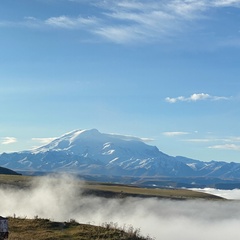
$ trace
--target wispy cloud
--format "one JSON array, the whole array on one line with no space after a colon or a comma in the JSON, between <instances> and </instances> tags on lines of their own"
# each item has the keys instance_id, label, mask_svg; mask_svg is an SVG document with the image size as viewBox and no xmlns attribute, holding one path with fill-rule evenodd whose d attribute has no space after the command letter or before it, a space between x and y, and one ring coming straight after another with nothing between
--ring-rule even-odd
<instances>
[{"instance_id":1,"label":"wispy cloud","mask_svg":"<svg viewBox=\"0 0 240 240\"><path fill-rule=\"evenodd\" d=\"M141 138L140 137L141 141L146 142L151 142L156 140L152 138Z\"/></svg>"},{"instance_id":2,"label":"wispy cloud","mask_svg":"<svg viewBox=\"0 0 240 240\"><path fill-rule=\"evenodd\" d=\"M224 137L220 138L216 137L204 137L202 138L196 138L184 139L182 140L186 142L199 143L208 143L208 146L206 146L207 148L212 149L221 150L225 150L240 151L240 144L239 146L240 141L240 137ZM210 145L211 144L213 145Z\"/></svg>"},{"instance_id":3,"label":"wispy cloud","mask_svg":"<svg viewBox=\"0 0 240 240\"><path fill-rule=\"evenodd\" d=\"M94 17L84 17L80 16L74 17L64 15L60 15L62 16L50 17L46 19L39 19L32 16L28 16L24 17L22 21L17 22L5 21L0 21L0 27L22 27L39 29L43 29L56 28L68 30L79 30L92 31L92 29L96 28L100 22L101 20Z\"/></svg>"},{"instance_id":4,"label":"wispy cloud","mask_svg":"<svg viewBox=\"0 0 240 240\"><path fill-rule=\"evenodd\" d=\"M125 43L140 41L152 41L166 39L173 37L180 33L184 32L190 26L199 20L205 19L209 18L207 13L209 9L227 7L240 7L240 0L177 0L161 1L151 0L147 1L143 0L136 0L132 1L128 0L122 0L118 1L110 0L101 1L95 0L68 0L76 3L88 5L95 8L95 11L91 15L86 17L78 16L66 16L68 15L52 16L42 20L31 16L24 19L19 25L31 27L54 27L62 29L77 29L99 36L112 42L124 44ZM7 21L3 22L0 22L0 26L7 26L14 25L14 23Z\"/></svg>"},{"instance_id":5,"label":"wispy cloud","mask_svg":"<svg viewBox=\"0 0 240 240\"><path fill-rule=\"evenodd\" d=\"M100 28L95 30L95 33L100 35L109 40L113 41L117 41L119 43L126 43L134 41L132 40L145 41L150 41L164 38L168 37L173 36L181 30L182 21L186 16L181 15L176 12L175 6L168 3L164 1L159 2L153 1L148 2L144 1L123 1L117 2L113 1L109 1L108 4L102 4L101 7L107 11L103 14L108 17L105 19L105 23ZM168 2L173 3L173 0Z\"/></svg>"},{"instance_id":6,"label":"wispy cloud","mask_svg":"<svg viewBox=\"0 0 240 240\"><path fill-rule=\"evenodd\" d=\"M93 18L85 18L81 17L73 18L66 16L62 15L64 16L54 17L52 17L45 20L44 23L47 25L54 27L70 29L82 28L87 26L96 24L97 22L98 21Z\"/></svg>"},{"instance_id":7,"label":"wispy cloud","mask_svg":"<svg viewBox=\"0 0 240 240\"><path fill-rule=\"evenodd\" d=\"M188 28L188 25L192 25L195 21L208 18L207 11L212 8L217 8L229 6L235 7L239 7L239 1L221 0L210 1L206 0L182 0L156 1L152 0L148 1L140 0L131 1L127 0L117 1L108 0L100 3L94 3L106 11L104 13L108 18L101 27L94 32L110 40L125 43L133 40L139 40L144 41L164 39L176 36L176 34L183 32Z\"/></svg>"},{"instance_id":8,"label":"wispy cloud","mask_svg":"<svg viewBox=\"0 0 240 240\"><path fill-rule=\"evenodd\" d=\"M240 145L232 144L224 144L222 145L217 145L209 146L210 149L216 149L229 150L240 151Z\"/></svg>"},{"instance_id":9,"label":"wispy cloud","mask_svg":"<svg viewBox=\"0 0 240 240\"><path fill-rule=\"evenodd\" d=\"M152 138L140 137L138 137L130 135L122 135L114 133L112 133L111 136L114 137L123 139L129 141L133 141L131 140L135 141L133 140L137 141L150 142L156 140Z\"/></svg>"},{"instance_id":10,"label":"wispy cloud","mask_svg":"<svg viewBox=\"0 0 240 240\"><path fill-rule=\"evenodd\" d=\"M215 101L222 100L227 100L231 99L229 97L219 96L213 96L206 93L195 93L188 97L182 96L181 96L174 98L170 97L166 97L165 100L165 101L169 103L184 102L195 102L203 100L211 100Z\"/></svg>"},{"instance_id":11,"label":"wispy cloud","mask_svg":"<svg viewBox=\"0 0 240 240\"><path fill-rule=\"evenodd\" d=\"M240 142L240 137L229 137L229 138L225 140L227 141L236 142Z\"/></svg>"},{"instance_id":12,"label":"wispy cloud","mask_svg":"<svg viewBox=\"0 0 240 240\"><path fill-rule=\"evenodd\" d=\"M214 1L213 1L212 5L215 6L219 7L230 6L234 6L239 7L240 5L240 1L238 0L216 0Z\"/></svg>"},{"instance_id":13,"label":"wispy cloud","mask_svg":"<svg viewBox=\"0 0 240 240\"><path fill-rule=\"evenodd\" d=\"M110 26L108 27L103 27L94 30L94 33L99 35L102 37L119 44L125 43L134 40L136 40L138 34L136 34L138 30L127 26L115 27Z\"/></svg>"},{"instance_id":14,"label":"wispy cloud","mask_svg":"<svg viewBox=\"0 0 240 240\"><path fill-rule=\"evenodd\" d=\"M186 139L183 141L190 142L200 143L205 142L210 142L215 141L215 139L213 140L214 139L202 138L197 138L193 139Z\"/></svg>"},{"instance_id":15,"label":"wispy cloud","mask_svg":"<svg viewBox=\"0 0 240 240\"><path fill-rule=\"evenodd\" d=\"M39 144L43 144L43 145L47 144L56 139L57 138L32 138L32 141L38 142Z\"/></svg>"},{"instance_id":16,"label":"wispy cloud","mask_svg":"<svg viewBox=\"0 0 240 240\"><path fill-rule=\"evenodd\" d=\"M214 142L231 143L236 143L240 142L240 137L236 136L221 137L217 137L211 136L212 137L207 136L206 137L200 138L185 139L184 141L195 142Z\"/></svg>"},{"instance_id":17,"label":"wispy cloud","mask_svg":"<svg viewBox=\"0 0 240 240\"><path fill-rule=\"evenodd\" d=\"M182 132L178 131L180 132L177 131L173 132L175 131L171 132L163 132L163 135L170 137L172 137L186 135L191 134L188 132Z\"/></svg>"},{"instance_id":18,"label":"wispy cloud","mask_svg":"<svg viewBox=\"0 0 240 240\"><path fill-rule=\"evenodd\" d=\"M3 136L2 141L1 143L5 145L12 144L17 142L17 139L14 137L4 137Z\"/></svg>"}]
</instances>

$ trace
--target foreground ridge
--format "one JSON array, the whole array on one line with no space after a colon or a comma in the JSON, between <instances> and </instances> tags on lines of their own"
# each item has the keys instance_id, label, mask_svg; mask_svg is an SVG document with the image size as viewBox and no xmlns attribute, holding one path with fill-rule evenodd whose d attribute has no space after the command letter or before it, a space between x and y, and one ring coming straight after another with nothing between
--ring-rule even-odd
<instances>
[{"instance_id":1,"label":"foreground ridge","mask_svg":"<svg viewBox=\"0 0 240 240\"><path fill-rule=\"evenodd\" d=\"M149 237L145 237L141 236L139 229L134 229L131 227L127 228L123 228L119 227L117 223L105 223L100 226L95 226L88 224L79 224L73 219L66 222L57 222L51 221L47 219L41 219L35 216L35 219L17 218L9 218L9 227L11 230L9 236L9 240L19 239L18 240L32 239L34 235L34 240L42 240L51 239L62 240L66 239L77 240L93 240L97 239L120 240L154 240Z\"/></svg>"}]
</instances>

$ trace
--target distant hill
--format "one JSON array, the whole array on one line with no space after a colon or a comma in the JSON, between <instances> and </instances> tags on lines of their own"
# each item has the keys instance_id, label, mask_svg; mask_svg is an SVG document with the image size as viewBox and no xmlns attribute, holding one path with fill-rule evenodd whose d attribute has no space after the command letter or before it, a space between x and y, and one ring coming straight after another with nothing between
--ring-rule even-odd
<instances>
[{"instance_id":1,"label":"distant hill","mask_svg":"<svg viewBox=\"0 0 240 240\"><path fill-rule=\"evenodd\" d=\"M76 130L59 137L48 144L31 151L27 151L11 153L4 153L0 155L0 165L9 168L19 171L37 171L48 172L65 171L74 172L84 175L126 176L133 177L186 177L190 178L199 177L209 178L240 179L240 163L235 163L221 162L217 161L205 162L184 157L176 157L170 156L160 151L156 146L152 146L145 143L140 139L135 137L112 134L101 133L95 129L89 130Z\"/></svg>"},{"instance_id":2,"label":"distant hill","mask_svg":"<svg viewBox=\"0 0 240 240\"><path fill-rule=\"evenodd\" d=\"M0 174L11 175L22 175L14 171L7 168L1 167L0 168Z\"/></svg>"}]
</instances>

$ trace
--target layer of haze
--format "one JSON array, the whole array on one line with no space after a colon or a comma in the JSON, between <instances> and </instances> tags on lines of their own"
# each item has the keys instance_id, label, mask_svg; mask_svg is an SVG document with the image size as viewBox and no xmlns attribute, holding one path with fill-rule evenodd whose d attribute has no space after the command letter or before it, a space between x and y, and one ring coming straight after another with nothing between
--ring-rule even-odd
<instances>
[{"instance_id":1,"label":"layer of haze","mask_svg":"<svg viewBox=\"0 0 240 240\"><path fill-rule=\"evenodd\" d=\"M1 199L0 209L1 215L33 218L37 216L42 218L46 218L57 221L66 221L73 219L81 223L89 223L97 225L108 222L118 223L118 226L128 226L132 225L135 228L140 228L143 235L149 235L157 240L177 240L181 239L188 240L205 240L207 239L230 240L240 239L239 224L240 226L240 202L236 201L203 201L198 200L188 201L159 200L154 198L148 199L131 198L123 199L106 199L98 197L87 197L82 195L79 186L79 181L69 176L52 176L50 177L42 177L35 180L30 188L17 189L13 187L1 187L0 191Z\"/></svg>"},{"instance_id":2,"label":"layer of haze","mask_svg":"<svg viewBox=\"0 0 240 240\"><path fill-rule=\"evenodd\" d=\"M229 200L240 200L240 189L226 190L210 188L201 189L195 188L191 189L199 192L203 192L211 194L225 198Z\"/></svg>"}]
</instances>

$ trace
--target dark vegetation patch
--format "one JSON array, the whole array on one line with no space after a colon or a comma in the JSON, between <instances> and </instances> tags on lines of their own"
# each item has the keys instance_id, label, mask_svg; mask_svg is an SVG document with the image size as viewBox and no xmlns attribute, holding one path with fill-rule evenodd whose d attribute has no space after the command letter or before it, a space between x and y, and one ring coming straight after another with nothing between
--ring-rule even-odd
<instances>
[{"instance_id":1,"label":"dark vegetation patch","mask_svg":"<svg viewBox=\"0 0 240 240\"><path fill-rule=\"evenodd\" d=\"M2 167L0 167L0 174L13 175L22 175L10 169Z\"/></svg>"}]
</instances>

